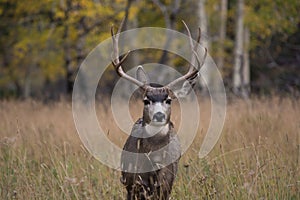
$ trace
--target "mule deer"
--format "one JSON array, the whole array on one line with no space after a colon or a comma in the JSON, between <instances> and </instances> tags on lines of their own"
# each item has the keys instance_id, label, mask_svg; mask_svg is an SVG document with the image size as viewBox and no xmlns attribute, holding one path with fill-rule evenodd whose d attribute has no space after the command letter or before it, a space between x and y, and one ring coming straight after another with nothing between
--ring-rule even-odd
<instances>
[{"instance_id":1,"label":"mule deer","mask_svg":"<svg viewBox=\"0 0 300 200\"><path fill-rule=\"evenodd\" d=\"M178 164L181 154L180 143L175 132L173 124L170 120L171 112L171 104L172 100L179 96L183 96L188 94L192 88L199 73L199 69L203 64L208 51L206 50L202 63L196 53L200 38L200 28L199 35L196 45L193 45L192 37L188 28L184 22L189 36L190 45L192 49L192 63L196 62L199 67L195 68L191 64L187 73L165 86L150 83L149 79L142 66L137 67L137 79L126 74L121 66L129 54L129 52L121 59L119 59L118 41L121 28L120 27L116 35L112 26L111 32L113 43L112 63L118 75L138 86L143 92L143 103L144 101L143 117L136 121L132 129L131 134L124 145L121 157L121 164L122 174L121 181L126 187L128 200L143 199L158 199L165 200L169 199L173 183L177 172ZM185 80L181 89L175 91L171 88Z\"/></svg>"}]
</instances>

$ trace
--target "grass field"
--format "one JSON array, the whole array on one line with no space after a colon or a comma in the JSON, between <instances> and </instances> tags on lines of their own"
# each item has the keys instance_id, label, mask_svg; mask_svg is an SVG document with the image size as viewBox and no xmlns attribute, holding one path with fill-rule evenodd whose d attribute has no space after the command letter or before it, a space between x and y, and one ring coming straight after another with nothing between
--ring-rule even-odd
<instances>
[{"instance_id":1,"label":"grass field","mask_svg":"<svg viewBox=\"0 0 300 200\"><path fill-rule=\"evenodd\" d=\"M200 160L197 156L210 117L209 102L205 100L200 102L201 110L201 127L193 144L180 161L179 172L172 193L172 199L300 199L300 101L287 98L274 98L253 99L247 102L235 100L228 104L226 121L220 140L208 157ZM83 146L76 131L72 117L71 103L61 102L45 105L41 103L32 101L23 102L13 101L1 101L0 106L0 199L125 199L125 189L119 181L120 173L105 166L91 156ZM120 146L126 138L108 118L112 116L100 105L98 111L99 122L105 121L106 128L110 131L110 137L120 138ZM141 106L130 106L134 119L141 114ZM177 123L178 119L178 109L174 108L172 119Z\"/></svg>"}]
</instances>

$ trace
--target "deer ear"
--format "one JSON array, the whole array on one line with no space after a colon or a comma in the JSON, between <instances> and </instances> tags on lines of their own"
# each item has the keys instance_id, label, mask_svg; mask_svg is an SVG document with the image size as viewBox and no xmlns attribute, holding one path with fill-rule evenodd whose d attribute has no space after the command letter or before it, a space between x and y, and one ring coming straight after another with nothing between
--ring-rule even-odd
<instances>
[{"instance_id":1,"label":"deer ear","mask_svg":"<svg viewBox=\"0 0 300 200\"><path fill-rule=\"evenodd\" d=\"M197 78L198 76L194 77L193 79L184 81L184 83L183 83L181 88L175 89L173 91L175 97L176 95L176 98L184 98L191 92L197 81Z\"/></svg>"},{"instance_id":2,"label":"deer ear","mask_svg":"<svg viewBox=\"0 0 300 200\"><path fill-rule=\"evenodd\" d=\"M146 85L150 83L149 77L145 71L144 70L142 66L140 65L139 65L136 72L136 76L137 80L138 80Z\"/></svg>"}]
</instances>

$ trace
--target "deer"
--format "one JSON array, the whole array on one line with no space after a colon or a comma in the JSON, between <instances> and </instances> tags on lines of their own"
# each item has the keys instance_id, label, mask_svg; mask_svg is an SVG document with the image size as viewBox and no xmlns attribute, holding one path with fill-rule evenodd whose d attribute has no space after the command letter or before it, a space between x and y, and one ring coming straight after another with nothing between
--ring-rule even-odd
<instances>
[{"instance_id":1,"label":"deer","mask_svg":"<svg viewBox=\"0 0 300 200\"><path fill-rule=\"evenodd\" d=\"M121 176L120 180L127 190L127 200L146 200L150 199L155 200L166 200L170 198L172 188L178 169L178 163L181 156L181 146L173 124L170 119L171 117L171 104L173 100L186 95L191 91L195 84L196 79L199 75L199 70L204 63L208 51L205 47L204 55L201 63L197 53L197 49L201 36L201 31L199 27L199 34L196 45L194 45L192 37L187 25L183 22L187 30L190 46L192 50L192 56L191 63L197 63L198 67L195 67L190 63L188 72L184 75L174 80L170 83L166 85L162 85L150 82L149 77L141 65L137 66L136 78L128 75L123 69L122 65L131 51L128 51L121 59L119 55L118 41L122 24L117 33L114 32L114 26L111 27L112 44L112 64L117 74L121 77L138 86L142 92L143 108L143 116L135 122L130 135L124 145L121 157ZM184 82L179 90L172 89L176 87L174 86L184 81Z\"/></svg>"}]
</instances>

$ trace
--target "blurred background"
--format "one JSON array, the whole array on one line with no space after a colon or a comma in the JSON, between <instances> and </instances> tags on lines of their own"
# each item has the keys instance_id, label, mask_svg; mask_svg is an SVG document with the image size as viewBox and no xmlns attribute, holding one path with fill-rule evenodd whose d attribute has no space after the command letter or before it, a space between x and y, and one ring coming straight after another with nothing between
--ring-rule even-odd
<instances>
[{"instance_id":1,"label":"blurred background","mask_svg":"<svg viewBox=\"0 0 300 200\"><path fill-rule=\"evenodd\" d=\"M73 120L71 98L74 82L80 65L88 54L100 43L106 39L110 39L110 29L113 24L117 28L124 18L123 31L139 27L163 27L186 33L182 20L186 21L195 39L200 26L202 31L201 43L213 58L222 74L229 101L226 112L226 118L221 137L212 151L205 158L199 159L198 154L211 120L211 101L207 98L198 98L201 109L200 127L188 151L181 158L175 184L172 191L172 199L300 199L300 31L300 0L122 0L0 0L0 199L126 199L125 189L120 182L120 171L111 169L94 158L86 149L78 136ZM187 70L188 63L174 54L158 50L145 49L132 52L124 64L124 70L128 71L139 64L156 63L170 66L183 73ZM108 98L100 98L95 107L99 124L110 141L121 148L129 136L120 129L110 108L111 102ZM112 66L108 66L98 85L99 94L109 97L119 77ZM130 114L135 121L141 116L143 103L132 98L129 104ZM177 128L181 126L181 108L178 102L174 101L172 112L172 120ZM210 87L216 83L215 74L207 70L206 76ZM203 96L207 95L206 85L200 81L197 90ZM177 47L172 36L167 36L165 46ZM110 55L112 49L108 49L98 57ZM154 74L160 74L163 81L167 74L162 74L159 68ZM123 41L125 45L136 41L133 38ZM97 136L92 142L97 142ZM191 110L195 110L189 103Z\"/></svg>"},{"instance_id":2,"label":"blurred background","mask_svg":"<svg viewBox=\"0 0 300 200\"><path fill-rule=\"evenodd\" d=\"M146 26L170 28L185 33L186 31L181 21L184 20L192 31L194 38L197 34L197 28L201 27L203 37L202 44L207 47L210 54L214 59L222 74L227 91L234 96L247 98L251 95L268 95L272 94L299 97L300 85L300 20L299 16L300 0L253 0L249 1L239 0L190 0L186 1L180 0L53 0L33 0L29 1L13 0L0 0L0 98L30 98L46 100L50 99L55 100L68 96L72 93L73 83L80 65L89 52L105 39L110 38L110 25L118 26L125 16L125 24L123 30ZM179 68L184 64L172 55L165 52L156 52L151 54L151 62L158 62ZM109 92L112 88L112 81L117 78L111 66L103 80L105 91ZM126 71L132 66L146 62L146 56L139 56L138 60L131 58L126 65ZM207 74L210 80L208 84L213 83L213 74Z\"/></svg>"}]
</instances>

